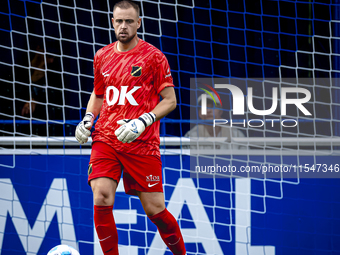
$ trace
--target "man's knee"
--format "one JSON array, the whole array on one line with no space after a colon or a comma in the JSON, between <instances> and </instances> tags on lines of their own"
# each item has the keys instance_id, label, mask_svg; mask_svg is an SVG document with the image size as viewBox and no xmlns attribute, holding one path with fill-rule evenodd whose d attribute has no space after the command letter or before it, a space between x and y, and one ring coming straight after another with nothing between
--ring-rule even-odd
<instances>
[{"instance_id":1,"label":"man's knee","mask_svg":"<svg viewBox=\"0 0 340 255\"><path fill-rule=\"evenodd\" d=\"M94 192L93 195L94 200L94 204L100 206L108 206L113 205L114 201L113 197L112 199L109 193L108 195L107 193L98 191L99 192Z\"/></svg>"},{"instance_id":2,"label":"man's knee","mask_svg":"<svg viewBox=\"0 0 340 255\"><path fill-rule=\"evenodd\" d=\"M117 187L117 182L111 179L105 178L100 178L92 180L91 181L91 186L93 193L94 203L95 205L104 206L109 206L114 204L115 191Z\"/></svg>"},{"instance_id":3,"label":"man's knee","mask_svg":"<svg viewBox=\"0 0 340 255\"><path fill-rule=\"evenodd\" d=\"M147 216L152 216L164 210L165 209L165 205L158 203L160 204L155 204L154 203L146 205L144 209Z\"/></svg>"},{"instance_id":4,"label":"man's knee","mask_svg":"<svg viewBox=\"0 0 340 255\"><path fill-rule=\"evenodd\" d=\"M145 212L147 216L152 216L163 211L165 208L164 196L163 193L144 193L142 192L139 194L138 195L141 201Z\"/></svg>"}]
</instances>

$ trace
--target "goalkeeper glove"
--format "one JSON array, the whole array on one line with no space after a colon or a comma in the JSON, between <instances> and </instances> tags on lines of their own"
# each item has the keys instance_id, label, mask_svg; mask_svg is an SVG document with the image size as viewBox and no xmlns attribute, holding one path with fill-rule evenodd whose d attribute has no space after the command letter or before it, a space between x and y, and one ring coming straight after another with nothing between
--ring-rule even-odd
<instances>
[{"instance_id":1,"label":"goalkeeper glove","mask_svg":"<svg viewBox=\"0 0 340 255\"><path fill-rule=\"evenodd\" d=\"M151 113L145 113L142 115L137 119L125 119L117 121L117 125L118 124L123 126L119 127L115 132L115 136L116 135L118 140L124 143L129 143L133 141L141 135L141 134L145 129L147 127L154 123L156 119L156 115L154 113L150 112Z\"/></svg>"},{"instance_id":2,"label":"goalkeeper glove","mask_svg":"<svg viewBox=\"0 0 340 255\"><path fill-rule=\"evenodd\" d=\"M79 143L82 144L86 143L88 141L88 137L91 135L91 131L90 130L92 127L94 121L94 117L93 113L89 112L87 112L82 121L77 125L75 135L76 138Z\"/></svg>"}]
</instances>

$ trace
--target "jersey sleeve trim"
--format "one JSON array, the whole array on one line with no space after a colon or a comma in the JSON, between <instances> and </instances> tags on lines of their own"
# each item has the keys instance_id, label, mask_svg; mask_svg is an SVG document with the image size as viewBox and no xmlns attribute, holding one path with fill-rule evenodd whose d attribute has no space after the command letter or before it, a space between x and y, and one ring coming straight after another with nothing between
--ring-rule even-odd
<instances>
[{"instance_id":1,"label":"jersey sleeve trim","mask_svg":"<svg viewBox=\"0 0 340 255\"><path fill-rule=\"evenodd\" d=\"M98 96L104 96L104 93L96 93L96 91L94 91L95 95Z\"/></svg>"},{"instance_id":2,"label":"jersey sleeve trim","mask_svg":"<svg viewBox=\"0 0 340 255\"><path fill-rule=\"evenodd\" d=\"M157 91L157 94L159 94L164 88L169 87L175 87L174 84L167 82L166 82L161 85L159 87Z\"/></svg>"}]
</instances>

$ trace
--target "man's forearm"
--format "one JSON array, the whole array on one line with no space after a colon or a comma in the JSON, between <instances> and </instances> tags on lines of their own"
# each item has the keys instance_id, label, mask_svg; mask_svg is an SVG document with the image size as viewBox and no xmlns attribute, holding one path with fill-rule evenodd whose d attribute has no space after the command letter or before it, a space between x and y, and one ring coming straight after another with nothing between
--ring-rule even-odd
<instances>
[{"instance_id":1,"label":"man's forearm","mask_svg":"<svg viewBox=\"0 0 340 255\"><path fill-rule=\"evenodd\" d=\"M161 119L168 114L173 111L176 107L176 100L168 98L164 98L151 112L155 114L156 116L156 121L160 120Z\"/></svg>"},{"instance_id":2,"label":"man's forearm","mask_svg":"<svg viewBox=\"0 0 340 255\"><path fill-rule=\"evenodd\" d=\"M166 87L168 88L164 88L160 93L163 99L151 112L155 114L156 116L156 120L154 121L157 121L161 119L175 109L177 104L176 97L176 95L173 87Z\"/></svg>"},{"instance_id":3,"label":"man's forearm","mask_svg":"<svg viewBox=\"0 0 340 255\"><path fill-rule=\"evenodd\" d=\"M95 118L99 115L103 102L103 96L97 96L93 91L92 93L87 106L86 112L91 112L93 113Z\"/></svg>"}]
</instances>

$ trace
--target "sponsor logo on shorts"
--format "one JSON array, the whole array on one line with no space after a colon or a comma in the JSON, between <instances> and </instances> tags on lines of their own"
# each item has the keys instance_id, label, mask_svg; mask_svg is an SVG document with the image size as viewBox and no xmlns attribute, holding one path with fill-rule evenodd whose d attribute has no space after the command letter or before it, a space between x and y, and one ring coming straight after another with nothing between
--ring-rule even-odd
<instances>
[{"instance_id":1,"label":"sponsor logo on shorts","mask_svg":"<svg viewBox=\"0 0 340 255\"><path fill-rule=\"evenodd\" d=\"M159 182L160 181L160 177L158 176L157 176L150 175L146 176L146 181L149 182Z\"/></svg>"},{"instance_id":2,"label":"sponsor logo on shorts","mask_svg":"<svg viewBox=\"0 0 340 255\"><path fill-rule=\"evenodd\" d=\"M149 183L148 182L148 187L152 187L158 184L158 182L153 184Z\"/></svg>"},{"instance_id":3,"label":"sponsor logo on shorts","mask_svg":"<svg viewBox=\"0 0 340 255\"><path fill-rule=\"evenodd\" d=\"M90 175L92 173L93 169L92 170L92 165L91 163L88 167L88 175Z\"/></svg>"},{"instance_id":4,"label":"sponsor logo on shorts","mask_svg":"<svg viewBox=\"0 0 340 255\"><path fill-rule=\"evenodd\" d=\"M160 177L158 176L157 176L150 175L146 176L146 182L148 182L148 187L150 188L156 185L160 182Z\"/></svg>"}]
</instances>

